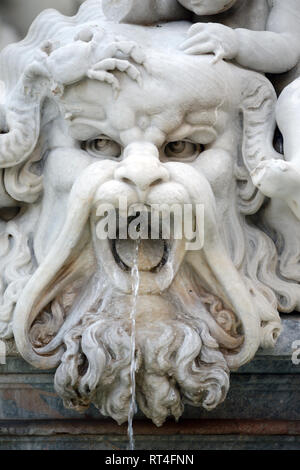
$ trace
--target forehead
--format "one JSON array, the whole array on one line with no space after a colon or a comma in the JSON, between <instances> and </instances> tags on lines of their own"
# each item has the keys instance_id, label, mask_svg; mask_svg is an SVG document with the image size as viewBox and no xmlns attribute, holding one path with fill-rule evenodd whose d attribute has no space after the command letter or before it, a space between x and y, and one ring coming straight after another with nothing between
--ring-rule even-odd
<instances>
[{"instance_id":1,"label":"forehead","mask_svg":"<svg viewBox=\"0 0 300 470\"><path fill-rule=\"evenodd\" d=\"M225 73L220 73L219 66L211 64L211 57L192 58L184 57L180 54L169 57L153 53L147 62L147 69L141 70L142 76L142 81L140 85L125 74L120 72L114 73L122 85L117 98L108 84L86 79L79 83L68 87L62 100L64 111L69 118L71 134L77 134L79 129L85 129L87 134L91 132L101 131L115 138L122 139L127 132L133 129L138 129L143 132L148 132L154 129L158 129L162 135L169 135L182 125L207 125L222 126L232 104L229 99L227 77Z\"/></svg>"}]
</instances>

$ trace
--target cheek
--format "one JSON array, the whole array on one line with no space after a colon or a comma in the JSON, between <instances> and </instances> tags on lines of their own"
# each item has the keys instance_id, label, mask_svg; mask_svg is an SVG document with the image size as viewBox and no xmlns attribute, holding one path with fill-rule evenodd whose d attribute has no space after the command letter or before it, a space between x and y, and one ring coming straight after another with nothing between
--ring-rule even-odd
<instances>
[{"instance_id":1,"label":"cheek","mask_svg":"<svg viewBox=\"0 0 300 470\"><path fill-rule=\"evenodd\" d=\"M45 162L43 174L44 191L43 195L41 215L37 232L36 231L34 245L38 261L44 258L59 234L66 219L69 195L75 181L86 167L92 163L93 159L89 155L82 151L70 147L68 148L58 148L50 151Z\"/></svg>"},{"instance_id":2,"label":"cheek","mask_svg":"<svg viewBox=\"0 0 300 470\"><path fill-rule=\"evenodd\" d=\"M44 182L45 190L48 184L59 193L69 193L75 181L85 168L95 160L85 152L72 148L58 148L50 151L47 157L44 170Z\"/></svg>"},{"instance_id":3,"label":"cheek","mask_svg":"<svg viewBox=\"0 0 300 470\"><path fill-rule=\"evenodd\" d=\"M229 153L220 149L204 151L193 164L192 164L195 168L203 173L209 182L216 198L226 198L232 187L234 175L234 170L233 159Z\"/></svg>"}]
</instances>

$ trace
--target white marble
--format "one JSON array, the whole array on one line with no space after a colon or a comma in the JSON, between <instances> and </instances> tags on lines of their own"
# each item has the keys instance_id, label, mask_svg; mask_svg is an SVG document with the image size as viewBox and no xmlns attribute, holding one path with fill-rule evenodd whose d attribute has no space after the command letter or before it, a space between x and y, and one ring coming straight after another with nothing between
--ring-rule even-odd
<instances>
[{"instance_id":1,"label":"white marble","mask_svg":"<svg viewBox=\"0 0 300 470\"><path fill-rule=\"evenodd\" d=\"M2 81L0 153L1 181L0 261L1 265L0 339L14 337L19 351L28 362L40 369L56 367L55 386L67 406L83 411L92 402L105 414L121 423L127 420L131 400L132 276L134 243L130 240L104 240L99 236L100 210L104 203L126 214L133 204L190 206L203 208L203 220L193 219L203 245L194 250L186 239L176 240L173 231L168 239L141 241L138 256L139 284L135 323L136 355L136 397L140 409L159 426L169 414L179 418L185 402L211 410L225 399L229 386L229 373L251 360L260 347L273 347L281 330L280 313L300 309L299 267L300 239L299 220L291 198L298 194L297 180L285 194L272 191L280 186L282 173L295 181L296 176L285 167L297 161L295 136L287 121L297 122L296 82L284 91L278 103L275 90L262 71L282 72L296 64L298 40L291 25L288 35L280 21L289 10L279 1L259 3L269 17L267 31L261 31L260 50L244 22L240 31L229 27L231 8L236 20L242 16L237 2L229 2L224 25L212 21L193 25L189 0L173 9L169 1L161 1L161 16L153 19L149 9L153 2L145 2L145 19L133 0L114 1L114 10L103 0L105 17L99 0L86 0L76 16L66 22L61 14L51 11L37 18L25 40L3 51L0 57L0 77ZM288 156L280 154L272 147L276 120L283 133ZM196 14L217 13L222 1L199 2ZM299 9L294 1L289 2L295 14ZM125 210L119 200L126 198ZM156 26L146 24L150 17ZM270 50L262 44L273 43Z\"/></svg>"}]
</instances>

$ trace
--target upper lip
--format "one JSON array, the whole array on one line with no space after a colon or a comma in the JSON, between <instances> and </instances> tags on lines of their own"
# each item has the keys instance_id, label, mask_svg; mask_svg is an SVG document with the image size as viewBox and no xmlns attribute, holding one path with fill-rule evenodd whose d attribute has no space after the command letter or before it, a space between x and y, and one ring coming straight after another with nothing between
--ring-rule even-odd
<instances>
[{"instance_id":1,"label":"upper lip","mask_svg":"<svg viewBox=\"0 0 300 470\"><path fill-rule=\"evenodd\" d=\"M113 256L116 262L121 269L127 272L131 271L132 268L125 263L120 257L116 248L116 239L112 239L114 240L110 240L110 245ZM163 255L158 264L153 267L148 271L154 273L155 273L159 271L166 263L167 262L170 250L170 244L165 240L163 240L164 246L164 250Z\"/></svg>"}]
</instances>

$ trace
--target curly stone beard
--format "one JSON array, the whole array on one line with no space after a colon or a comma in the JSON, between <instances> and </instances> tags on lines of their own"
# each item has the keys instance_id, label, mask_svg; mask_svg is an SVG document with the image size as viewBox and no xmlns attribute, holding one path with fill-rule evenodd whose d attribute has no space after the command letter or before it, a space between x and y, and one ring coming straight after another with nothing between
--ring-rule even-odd
<instances>
[{"instance_id":1,"label":"curly stone beard","mask_svg":"<svg viewBox=\"0 0 300 470\"><path fill-rule=\"evenodd\" d=\"M227 363L216 342L210 334L207 326L204 321L188 318L183 314L177 314L175 318L150 318L153 312L149 313L150 321L136 321L136 349L137 367L136 374L137 392L136 397L140 410L158 426L162 425L166 418L172 414L177 420L183 412L183 402L211 410L225 399L229 386L229 371ZM80 323L70 330L63 339L66 349L55 377L55 388L64 401L65 406L81 411L89 407L90 403L94 403L104 416L111 416L120 424L127 421L131 397L130 369L131 365L131 324L128 319L116 318L115 312L107 311L100 313L90 312L85 315ZM147 316L147 307L143 306L143 316Z\"/></svg>"}]
</instances>

